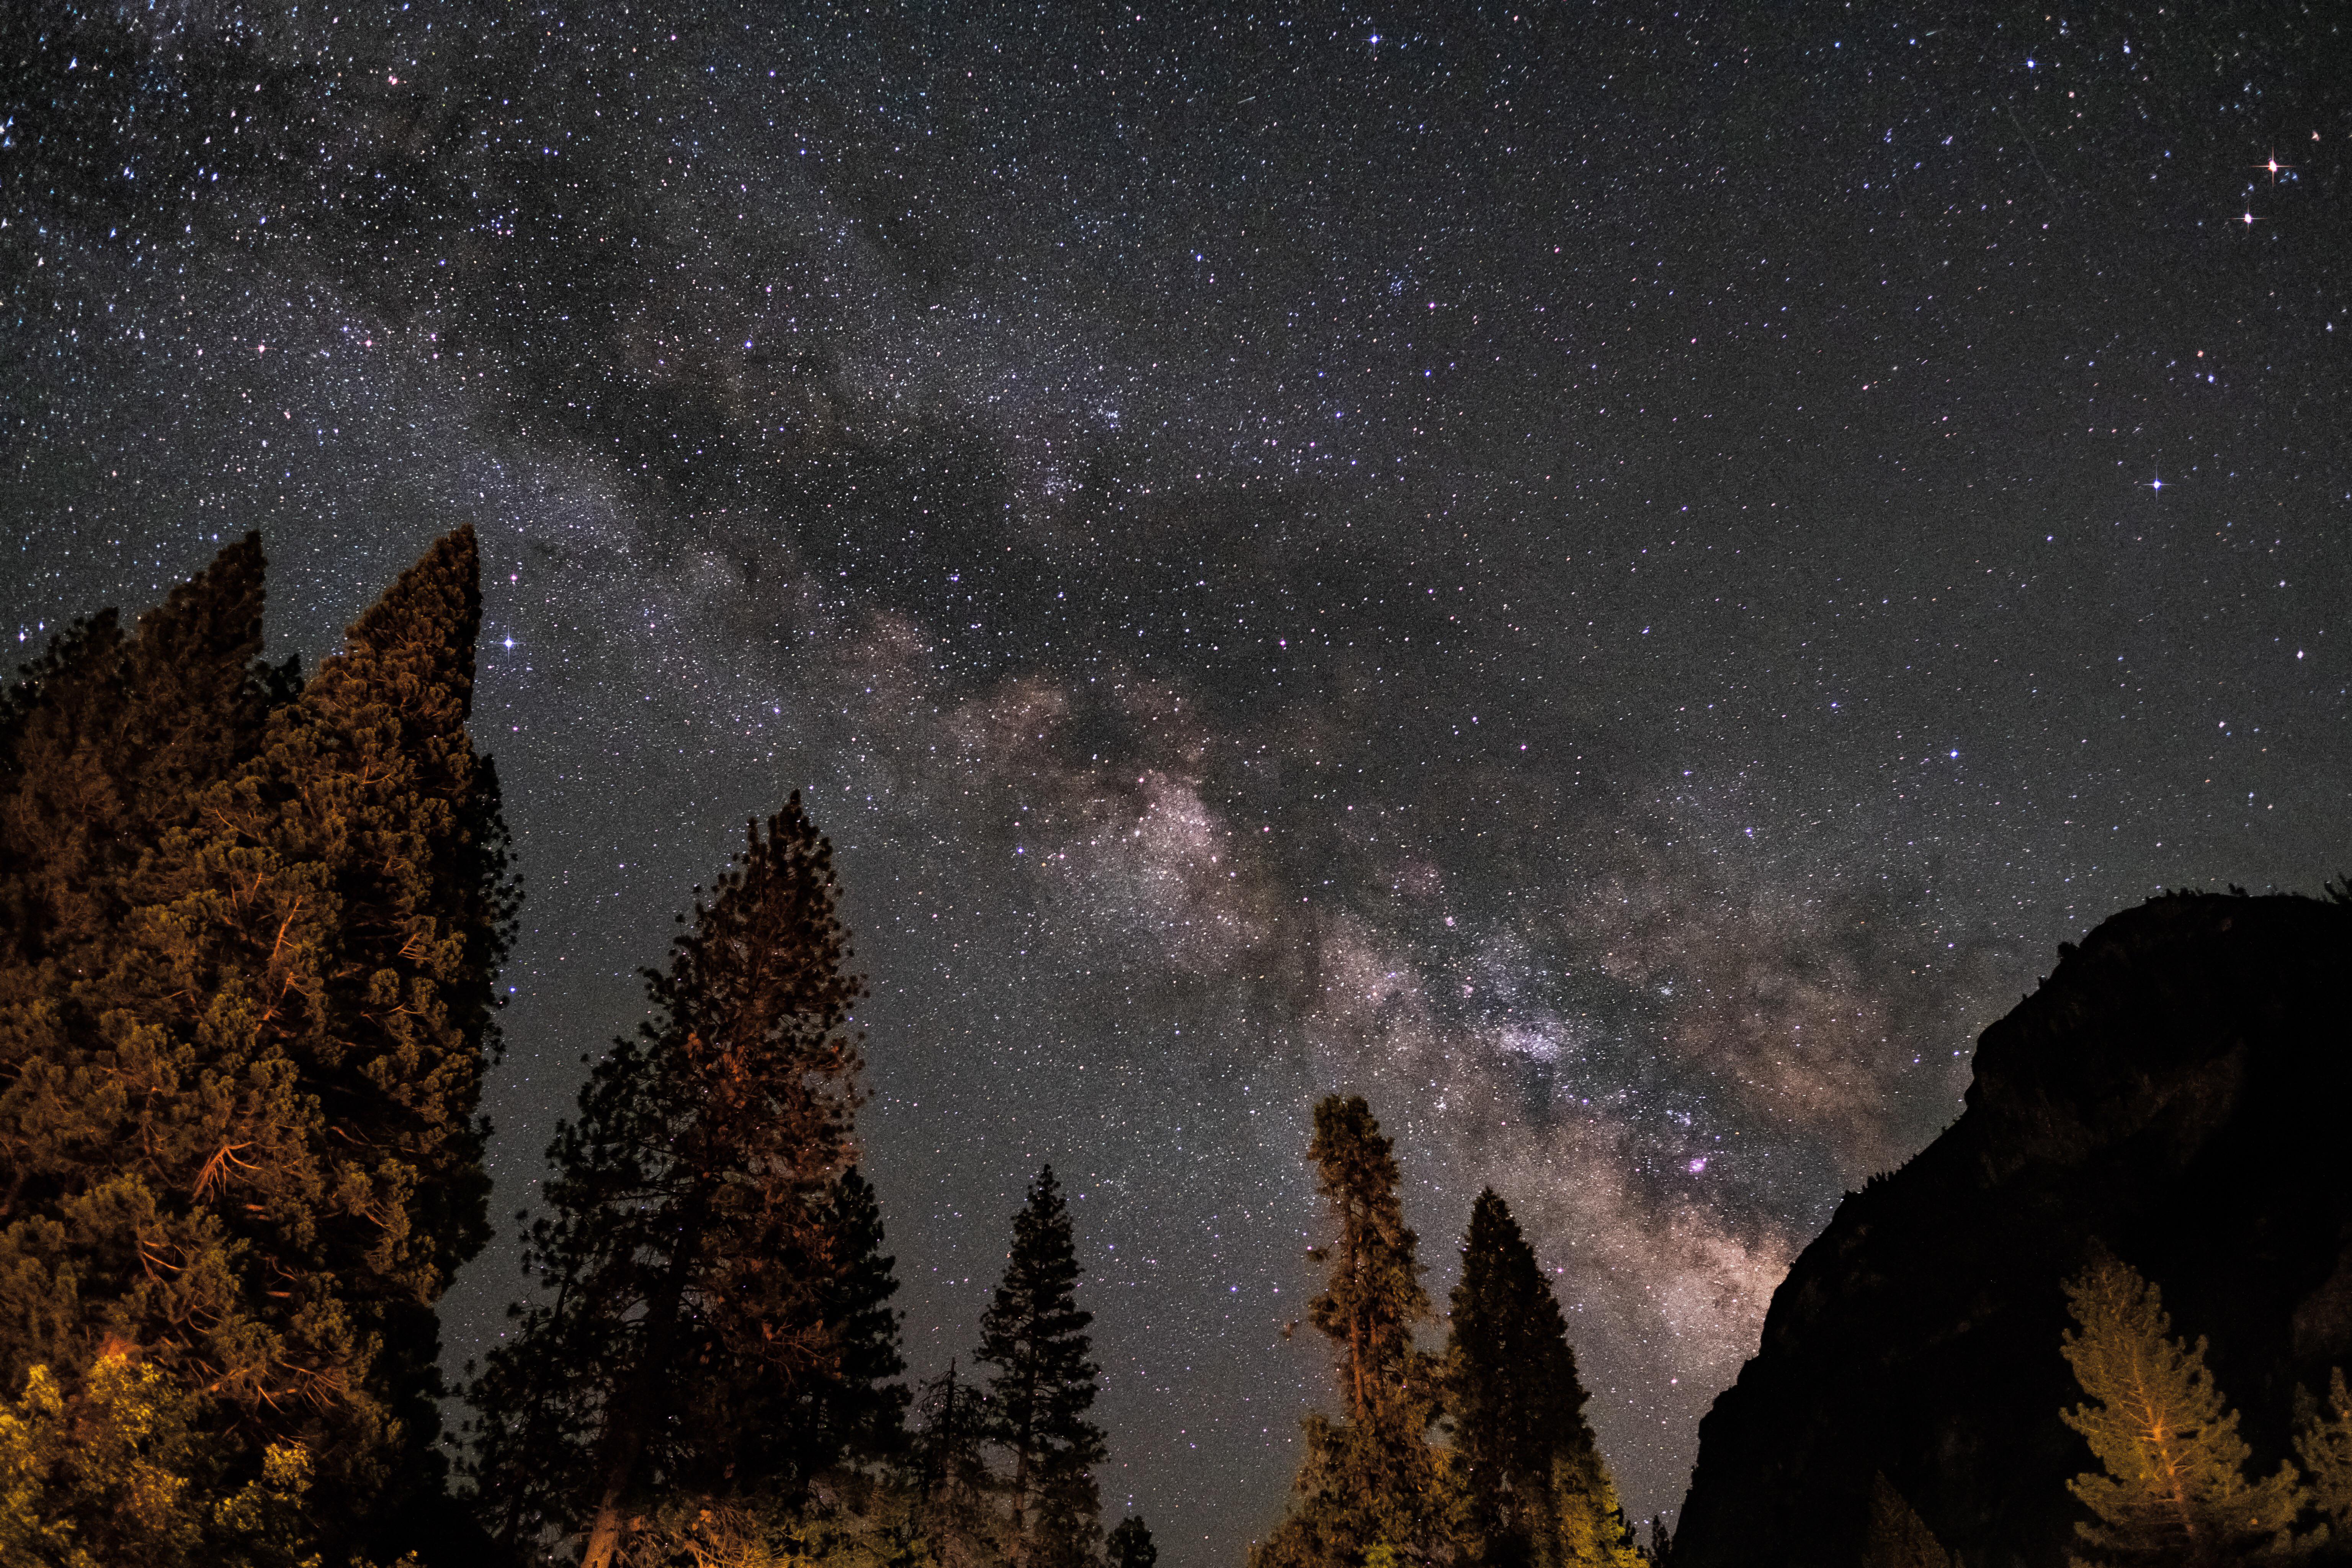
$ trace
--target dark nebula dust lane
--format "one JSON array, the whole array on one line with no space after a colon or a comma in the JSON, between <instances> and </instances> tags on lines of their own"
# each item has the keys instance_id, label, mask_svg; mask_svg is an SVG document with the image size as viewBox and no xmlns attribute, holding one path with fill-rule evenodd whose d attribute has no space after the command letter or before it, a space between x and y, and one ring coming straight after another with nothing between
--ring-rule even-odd
<instances>
[{"instance_id":1,"label":"dark nebula dust lane","mask_svg":"<svg viewBox=\"0 0 2352 1568\"><path fill-rule=\"evenodd\" d=\"M635 976L751 816L801 788L836 844L872 1000L866 1163L885 1203L918 1374L969 1353L1024 1182L1050 1159L1071 1190L1105 1376L1106 1500L1143 1513L1180 1568L1227 1563L1276 1517L1327 1369L1301 1334L1317 1209L1302 1163L1311 1097L1360 1089L1396 1135L1436 1292L1478 1187L1504 1192L1555 1277L1629 1508L1677 1503L1705 1407L1754 1347L1769 1294L1843 1191L1901 1162L1957 1113L1975 1034L2046 970L2055 943L2163 886L2316 888L2345 868L2352 499L2347 19L2332 7L1436 6L1420 9L432 3L185 4L10 5L0 22L0 484L17 537L0 605L25 658L79 609L146 605L245 528L267 535L275 650L314 656L432 534L474 521L489 574L476 735L499 758L530 897L492 1110L500 1210L522 1206L588 1053L642 1015ZM446 1304L452 1367L491 1342L519 1277L502 1241Z\"/></svg>"}]
</instances>

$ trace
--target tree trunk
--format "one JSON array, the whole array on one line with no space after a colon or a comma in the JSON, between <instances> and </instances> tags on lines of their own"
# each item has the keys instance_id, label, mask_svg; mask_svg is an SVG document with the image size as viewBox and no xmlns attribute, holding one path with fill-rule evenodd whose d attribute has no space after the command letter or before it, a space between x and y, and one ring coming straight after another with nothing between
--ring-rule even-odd
<instances>
[{"instance_id":1,"label":"tree trunk","mask_svg":"<svg viewBox=\"0 0 2352 1568\"><path fill-rule=\"evenodd\" d=\"M602 1485L597 1509L582 1556L582 1568L609 1568L617 1550L624 1521L621 1505L644 1447L655 1388L667 1362L688 1276L697 1263L714 1192L707 1178L689 1192L681 1215L677 1246L656 1297L648 1303L646 1331L635 1365L606 1426Z\"/></svg>"}]
</instances>

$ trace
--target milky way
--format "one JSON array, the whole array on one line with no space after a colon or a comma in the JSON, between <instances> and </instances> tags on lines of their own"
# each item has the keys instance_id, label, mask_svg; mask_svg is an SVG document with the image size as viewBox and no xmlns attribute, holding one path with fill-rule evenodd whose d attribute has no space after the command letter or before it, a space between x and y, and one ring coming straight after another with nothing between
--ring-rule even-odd
<instances>
[{"instance_id":1,"label":"milky way","mask_svg":"<svg viewBox=\"0 0 2352 1568\"><path fill-rule=\"evenodd\" d=\"M1314 1096L1361 1090L1396 1136L1434 1287L1482 1184L1513 1203L1567 1305L1601 1436L1637 1513L1678 1502L1705 1407L1754 1347L1771 1289L1838 1199L1958 1115L1972 1041L2089 922L2163 886L2315 888L2348 865L2346 605L2352 539L2344 22L2332 6L2038 9L1451 7L1227 16L1209 7L383 5L8 6L0 158L7 505L21 549L0 605L28 658L63 616L148 602L247 527L267 537L274 649L312 656L436 532L476 523L488 572L476 736L499 757L530 900L492 1102L501 1212L521 1205L589 1053L642 1015L635 976L752 816L802 788L835 843L872 995L865 1158L885 1202L919 1374L968 1354L1024 1182L1050 1160L1074 1192L1105 1379L1106 1501L1143 1512L1178 1568L1226 1564L1276 1516L1328 1358L1299 1331L1318 1214L1301 1159ZM491 1340L519 1279L501 1242L446 1303L452 1368Z\"/></svg>"}]
</instances>

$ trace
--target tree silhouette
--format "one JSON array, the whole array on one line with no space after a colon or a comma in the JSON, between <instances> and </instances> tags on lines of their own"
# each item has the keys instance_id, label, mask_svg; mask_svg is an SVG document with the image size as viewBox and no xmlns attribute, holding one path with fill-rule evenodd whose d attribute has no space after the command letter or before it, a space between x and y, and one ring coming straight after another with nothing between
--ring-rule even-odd
<instances>
[{"instance_id":1,"label":"tree silhouette","mask_svg":"<svg viewBox=\"0 0 2352 1568\"><path fill-rule=\"evenodd\" d=\"M1107 1453L1101 1432L1085 1415L1096 1398L1097 1370L1089 1359L1092 1314L1076 1308L1074 1291L1080 1276L1068 1208L1050 1165L1031 1184L1024 1208L1016 1216L1005 1275L982 1319L982 1338L975 1360L992 1366L992 1439L1009 1454L1013 1470L1004 1484L1010 1506L1009 1551L1014 1563L1044 1568L1068 1568L1089 1560L1099 1533L1099 1497L1092 1470Z\"/></svg>"},{"instance_id":2,"label":"tree silhouette","mask_svg":"<svg viewBox=\"0 0 2352 1568\"><path fill-rule=\"evenodd\" d=\"M1108 1532L1106 1542L1106 1554L1109 1568L1155 1568L1158 1552L1148 1528L1140 1515L1129 1515Z\"/></svg>"},{"instance_id":3,"label":"tree silhouette","mask_svg":"<svg viewBox=\"0 0 2352 1568\"><path fill-rule=\"evenodd\" d=\"M838 1285L837 1181L848 1164L859 1050L848 1013L864 988L845 968L851 952L838 917L831 853L794 795L784 810L749 831L747 847L675 945L669 970L646 975L655 1017L597 1062L572 1121L551 1145L545 1215L532 1226L526 1264L553 1298L520 1310L518 1332L489 1359L471 1394L480 1413L473 1469L491 1529L513 1545L584 1530L583 1564L608 1568L633 1500L658 1491L737 1496L789 1480L772 1416L840 1371L842 1344L824 1312Z\"/></svg>"},{"instance_id":4,"label":"tree silhouette","mask_svg":"<svg viewBox=\"0 0 2352 1568\"><path fill-rule=\"evenodd\" d=\"M478 607L476 544L464 529L439 541L368 609L310 684L257 667L263 563L256 538L240 541L121 640L105 616L75 629L7 700L0 795L0 889L26 921L0 958L0 1135L11 1169L0 1255L0 1372L47 1364L68 1392L110 1342L208 1402L189 1415L247 1479L272 1444L299 1444L324 1483L316 1495L330 1543L437 1478L434 1301L487 1235L478 1101L495 973L511 921L495 787L466 733Z\"/></svg>"}]
</instances>

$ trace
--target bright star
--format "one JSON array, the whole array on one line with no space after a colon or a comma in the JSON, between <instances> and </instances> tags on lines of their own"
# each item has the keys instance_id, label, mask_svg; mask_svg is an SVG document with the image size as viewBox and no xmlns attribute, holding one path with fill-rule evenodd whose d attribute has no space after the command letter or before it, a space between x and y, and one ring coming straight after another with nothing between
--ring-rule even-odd
<instances>
[{"instance_id":1,"label":"bright star","mask_svg":"<svg viewBox=\"0 0 2352 1568\"><path fill-rule=\"evenodd\" d=\"M2153 491L2160 492L2164 485L2159 476L2152 479L2150 487Z\"/></svg>"}]
</instances>

